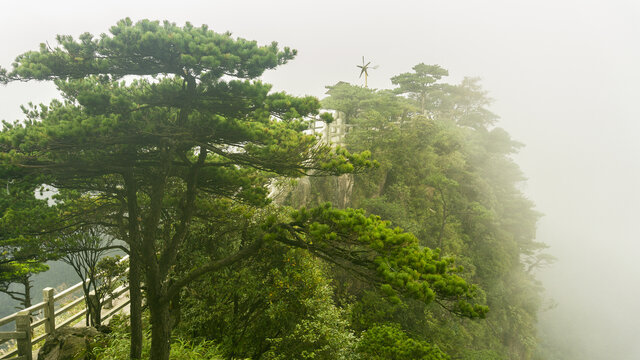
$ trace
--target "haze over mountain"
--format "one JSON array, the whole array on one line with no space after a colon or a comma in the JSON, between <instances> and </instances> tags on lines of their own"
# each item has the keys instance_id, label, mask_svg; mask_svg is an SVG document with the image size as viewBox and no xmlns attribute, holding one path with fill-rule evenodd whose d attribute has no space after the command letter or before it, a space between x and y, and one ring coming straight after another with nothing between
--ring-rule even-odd
<instances>
[{"instance_id":1,"label":"haze over mountain","mask_svg":"<svg viewBox=\"0 0 640 360\"><path fill-rule=\"evenodd\" d=\"M369 72L368 85L372 88L391 88L390 77L410 70L416 63L438 64L449 69L451 82L470 76L481 76L483 87L495 101L490 109L501 117L499 124L525 146L515 159L529 179L523 189L544 216L539 223L538 240L547 243L558 262L538 275L558 307L541 315L541 328L556 345L569 348L582 359L640 359L640 347L635 338L640 331L640 314L633 311L640 295L639 230L636 219L640 211L640 144L636 139L640 129L637 85L640 81L639 4L634 1L554 1L518 2L502 0L483 1L399 1L381 4L364 1L240 1L215 4L202 1L169 2L165 1L113 2L61 1L7 2L0 13L0 65L7 68L17 54L36 48L44 40L54 43L53 33L77 35L85 31L99 33L127 15L134 20L144 18L207 24L217 32L231 31L234 35L267 43L275 40L300 52L295 60L262 78L277 90L324 97L325 86L341 81L362 84L357 67L363 57L380 67ZM50 84L27 83L0 87L0 118L10 121L21 118L19 106L28 102L46 102L56 93Z\"/></svg>"}]
</instances>

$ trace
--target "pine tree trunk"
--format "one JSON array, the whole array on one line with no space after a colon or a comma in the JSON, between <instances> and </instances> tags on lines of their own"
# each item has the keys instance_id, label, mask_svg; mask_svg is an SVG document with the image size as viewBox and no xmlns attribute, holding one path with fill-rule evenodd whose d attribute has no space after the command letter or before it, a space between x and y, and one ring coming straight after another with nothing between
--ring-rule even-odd
<instances>
[{"instance_id":1,"label":"pine tree trunk","mask_svg":"<svg viewBox=\"0 0 640 360\"><path fill-rule=\"evenodd\" d=\"M130 258L129 280L130 308L130 336L130 359L137 360L142 358L142 295L140 286L141 282L139 262L138 256L134 255L137 251L131 251Z\"/></svg>"},{"instance_id":2,"label":"pine tree trunk","mask_svg":"<svg viewBox=\"0 0 640 360\"><path fill-rule=\"evenodd\" d=\"M151 289L148 299L148 303L150 312L150 318L152 330L151 349L150 359L155 360L168 360L170 352L171 322L169 307L169 302L164 300L164 296L153 290L159 290L157 289Z\"/></svg>"},{"instance_id":3,"label":"pine tree trunk","mask_svg":"<svg viewBox=\"0 0 640 360\"><path fill-rule=\"evenodd\" d=\"M31 290L31 286L30 275L25 275L22 280L22 284L24 287L24 299L23 303L24 309L31 307L32 303L31 302L31 296L30 292Z\"/></svg>"},{"instance_id":4,"label":"pine tree trunk","mask_svg":"<svg viewBox=\"0 0 640 360\"><path fill-rule=\"evenodd\" d=\"M130 310L130 360L138 360L142 358L142 308L141 277L142 261L139 242L140 242L138 220L137 188L134 176L133 167L123 175L127 191L128 229L128 240L130 253L129 280Z\"/></svg>"}]
</instances>

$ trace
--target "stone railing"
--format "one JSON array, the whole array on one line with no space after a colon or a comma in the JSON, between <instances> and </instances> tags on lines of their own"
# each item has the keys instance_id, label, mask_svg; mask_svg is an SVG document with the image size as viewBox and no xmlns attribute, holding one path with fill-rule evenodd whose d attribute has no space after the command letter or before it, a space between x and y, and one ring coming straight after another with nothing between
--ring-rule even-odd
<instances>
[{"instance_id":1,"label":"stone railing","mask_svg":"<svg viewBox=\"0 0 640 360\"><path fill-rule=\"evenodd\" d=\"M77 297L77 293L82 292L84 282L80 282L56 294L51 287L43 289L43 301L30 307L0 319L0 327L14 322L15 331L0 332L0 346L15 342L15 347L12 343L4 352L0 349L0 359L21 360L33 360L32 353L35 345L42 341L57 328L71 325L87 313L86 298L82 295ZM104 304L112 304L101 315L101 319L107 319L125 308L129 303L128 297L120 301L115 301L129 291L128 284L119 287L102 300ZM88 301L96 301L95 295L89 295Z\"/></svg>"}]
</instances>

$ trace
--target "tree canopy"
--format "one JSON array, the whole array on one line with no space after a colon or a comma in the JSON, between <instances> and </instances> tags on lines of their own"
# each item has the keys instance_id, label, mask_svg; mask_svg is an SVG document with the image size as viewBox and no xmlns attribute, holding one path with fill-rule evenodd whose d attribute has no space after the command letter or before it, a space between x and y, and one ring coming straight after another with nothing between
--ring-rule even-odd
<instances>
[{"instance_id":1,"label":"tree canopy","mask_svg":"<svg viewBox=\"0 0 640 360\"><path fill-rule=\"evenodd\" d=\"M484 358L533 359L537 347L536 318L541 305L541 288L534 276L534 269L550 260L543 252L545 246L535 241L535 226L539 215L533 208L533 203L520 192L519 183L525 179L511 157L521 146L504 130L495 126L497 116L489 111L490 100L480 86L478 79L466 78L457 85L442 81L447 71L436 65L418 64L411 72L396 76L392 80L398 87L392 91L367 89L345 83L330 85L322 106L341 111L351 126L343 142L350 151L368 150L379 166L372 170L354 175L346 206L364 209L367 213L377 215L413 234L420 245L434 249L441 258L454 257L460 279L477 285L479 297L484 298L491 309L483 322L461 321L445 308L408 300L397 304L382 301L379 293L344 274L338 274L343 284L337 287L337 297L352 304L352 327L364 332L381 324L398 326L415 340L437 344L440 349L454 358L469 359ZM326 179L313 179L304 196L290 195L289 203L311 206L335 197L336 187ZM383 334L392 334L388 328Z\"/></svg>"},{"instance_id":2,"label":"tree canopy","mask_svg":"<svg viewBox=\"0 0 640 360\"><path fill-rule=\"evenodd\" d=\"M267 207L270 182L277 177L293 178L359 172L372 166L368 150L354 153L319 142L318 136L304 132L321 105L315 97L294 97L282 92L271 93L271 87L254 78L292 59L296 51L273 44L265 46L200 27L145 20L134 23L126 18L98 37L85 33L78 38L59 36L56 48L43 43L38 50L19 55L10 70L1 70L0 79L4 84L14 81L46 80L55 82L63 100L26 109L23 123L5 123L0 138L3 169L17 169L71 196L66 201L77 210L68 226L99 226L105 234L123 240L130 255L131 337L131 358L141 358L141 285L143 281L150 314L153 359L168 359L171 330L176 321L169 310L179 307L185 287L207 274L229 268L258 253L261 248L275 242L307 251L312 255L368 279L393 300L400 294L425 302L439 301L452 312L469 317L483 317L488 309L476 301L476 289L459 276L452 260L420 245L417 239L375 216L367 216L360 210L339 210L326 205L307 210L275 209L273 215L257 218L245 216L258 224L254 233L241 232L231 239L213 230L242 205L247 213ZM199 263L180 262L180 252L199 243Z\"/></svg>"}]
</instances>

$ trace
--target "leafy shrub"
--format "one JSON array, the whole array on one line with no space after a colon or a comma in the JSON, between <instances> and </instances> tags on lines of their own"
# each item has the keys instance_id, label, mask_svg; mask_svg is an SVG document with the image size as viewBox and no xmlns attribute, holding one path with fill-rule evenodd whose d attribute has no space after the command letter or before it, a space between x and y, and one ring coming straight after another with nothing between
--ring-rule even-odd
<instances>
[{"instance_id":1,"label":"leafy shrub","mask_svg":"<svg viewBox=\"0 0 640 360\"><path fill-rule=\"evenodd\" d=\"M170 360L222 360L224 359L215 343L211 341L206 341L194 342L178 338L174 338L171 345ZM129 358L130 345L130 341L125 317L121 317L112 322L114 331L109 336L109 343L107 347L101 348L97 347L93 349L96 360L119 360ZM143 344L142 359L149 359L151 346L150 333L148 330L143 333Z\"/></svg>"},{"instance_id":2,"label":"leafy shrub","mask_svg":"<svg viewBox=\"0 0 640 360\"><path fill-rule=\"evenodd\" d=\"M343 311L334 305L331 299L332 292L328 285L318 288L313 297L301 301L307 310L304 318L300 320L292 331L279 337L267 339L272 347L262 356L266 360L308 359L325 360L341 360L354 359L356 338L348 329L348 323L343 317Z\"/></svg>"},{"instance_id":3,"label":"leafy shrub","mask_svg":"<svg viewBox=\"0 0 640 360\"><path fill-rule=\"evenodd\" d=\"M444 353L436 346L430 344L425 341L416 340L411 338L397 326L391 325L378 325L371 328L364 333L358 345L358 351L363 358L371 360L404 360L408 359L421 360L448 360L451 358Z\"/></svg>"}]
</instances>

